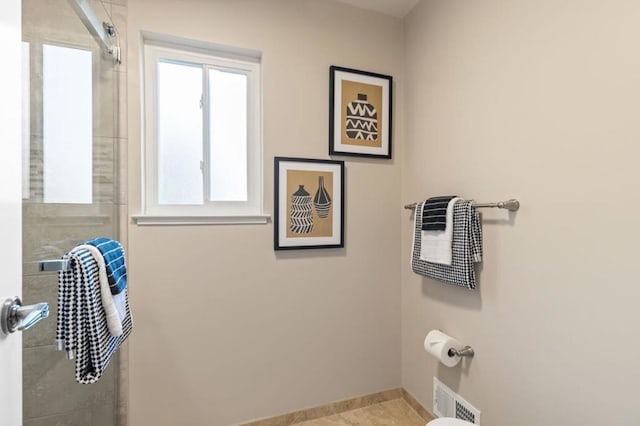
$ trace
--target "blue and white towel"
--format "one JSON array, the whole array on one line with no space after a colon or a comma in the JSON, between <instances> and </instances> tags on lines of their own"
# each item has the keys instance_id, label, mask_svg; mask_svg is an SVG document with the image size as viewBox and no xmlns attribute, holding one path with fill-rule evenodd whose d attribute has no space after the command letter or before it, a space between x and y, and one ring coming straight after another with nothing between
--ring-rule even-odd
<instances>
[{"instance_id":1,"label":"blue and white towel","mask_svg":"<svg viewBox=\"0 0 640 426\"><path fill-rule=\"evenodd\" d=\"M428 262L420 258L422 239L422 210L425 203L419 203L416 207L414 230L414 236L411 261L412 269L415 273L421 275L473 290L476 286L475 263L482 262L482 231L479 213L478 213L471 200L456 200L453 211L452 265L445 265Z\"/></svg>"},{"instance_id":2,"label":"blue and white towel","mask_svg":"<svg viewBox=\"0 0 640 426\"><path fill-rule=\"evenodd\" d=\"M95 246L103 255L106 265L107 274L112 294L115 295L121 292L126 288L127 282L127 275L126 262L124 250L119 242L112 239L100 237L87 241L86 244Z\"/></svg>"},{"instance_id":3,"label":"blue and white towel","mask_svg":"<svg viewBox=\"0 0 640 426\"><path fill-rule=\"evenodd\" d=\"M132 322L126 288L123 292L124 296L125 315L122 321L122 334L116 337L111 334L108 328L106 315L102 305L99 274L99 267L91 252L83 249L77 249L66 254L62 259L69 260L69 269L59 272L58 301L58 312L56 336L58 350L64 350L68 359L75 359L75 378L78 383L87 384L97 382L104 373L113 355L130 334L132 330Z\"/></svg>"},{"instance_id":4,"label":"blue and white towel","mask_svg":"<svg viewBox=\"0 0 640 426\"><path fill-rule=\"evenodd\" d=\"M126 292L122 292L116 295L111 294L106 268L106 264L103 256L99 250L94 246L85 244L76 247L71 251L75 252L84 249L91 253L98 266L98 272L102 305L105 312L108 328L112 336L119 336L123 333L122 326L122 321L126 316Z\"/></svg>"}]
</instances>

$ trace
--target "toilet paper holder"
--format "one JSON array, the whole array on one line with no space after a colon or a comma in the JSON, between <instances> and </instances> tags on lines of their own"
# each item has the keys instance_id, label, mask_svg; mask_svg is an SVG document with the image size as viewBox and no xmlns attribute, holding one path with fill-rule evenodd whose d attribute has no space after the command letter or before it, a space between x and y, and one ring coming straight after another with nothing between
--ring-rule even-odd
<instances>
[{"instance_id":1,"label":"toilet paper holder","mask_svg":"<svg viewBox=\"0 0 640 426\"><path fill-rule=\"evenodd\" d=\"M467 345L463 348L459 350L452 348L449 349L448 352L449 357L459 356L460 357L473 357L475 354L473 348Z\"/></svg>"}]
</instances>

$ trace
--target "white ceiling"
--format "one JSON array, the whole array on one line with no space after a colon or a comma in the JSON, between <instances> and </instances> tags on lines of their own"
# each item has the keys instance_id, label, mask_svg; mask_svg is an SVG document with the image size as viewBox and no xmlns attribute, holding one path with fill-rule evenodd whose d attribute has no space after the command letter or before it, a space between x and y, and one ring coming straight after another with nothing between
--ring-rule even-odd
<instances>
[{"instance_id":1,"label":"white ceiling","mask_svg":"<svg viewBox=\"0 0 640 426\"><path fill-rule=\"evenodd\" d=\"M417 4L419 0L337 0L360 8L376 11L396 17L403 17Z\"/></svg>"}]
</instances>

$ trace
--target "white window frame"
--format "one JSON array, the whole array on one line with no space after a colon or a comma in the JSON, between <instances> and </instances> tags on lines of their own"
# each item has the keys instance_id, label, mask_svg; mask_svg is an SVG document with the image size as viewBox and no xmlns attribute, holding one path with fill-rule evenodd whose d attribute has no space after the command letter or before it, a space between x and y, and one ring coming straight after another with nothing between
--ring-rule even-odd
<instances>
[{"instance_id":1,"label":"white window frame","mask_svg":"<svg viewBox=\"0 0 640 426\"><path fill-rule=\"evenodd\" d=\"M263 212L263 165L261 99L261 67L259 55L248 55L236 52L231 48L214 49L193 45L179 44L145 40L144 45L144 141L143 153L142 214L133 217L135 222L140 225L264 223L271 217ZM209 192L209 105L208 70L213 69L236 72L247 75L247 201L206 201L201 205L158 204L158 180L157 121L158 114L157 95L157 65L160 60L181 63L191 63L203 65L203 90L202 103L203 125L203 187L205 198Z\"/></svg>"}]
</instances>

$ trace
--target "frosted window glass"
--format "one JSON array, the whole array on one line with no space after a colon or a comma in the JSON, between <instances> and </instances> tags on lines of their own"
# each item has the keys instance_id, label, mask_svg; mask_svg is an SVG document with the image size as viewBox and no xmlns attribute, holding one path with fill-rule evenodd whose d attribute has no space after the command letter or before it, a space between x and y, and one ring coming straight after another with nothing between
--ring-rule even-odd
<instances>
[{"instance_id":1,"label":"frosted window glass","mask_svg":"<svg viewBox=\"0 0 640 426\"><path fill-rule=\"evenodd\" d=\"M203 204L203 177L201 167L203 156L203 137L202 112L200 103L202 92L202 67L166 62L158 62L158 97L157 101L158 111L158 204Z\"/></svg>"},{"instance_id":2,"label":"frosted window glass","mask_svg":"<svg viewBox=\"0 0 640 426\"><path fill-rule=\"evenodd\" d=\"M48 203L69 203L86 204L92 202L92 56L91 51L43 44L43 183L44 189L43 202Z\"/></svg>"},{"instance_id":3,"label":"frosted window glass","mask_svg":"<svg viewBox=\"0 0 640 426\"><path fill-rule=\"evenodd\" d=\"M242 74L209 69L210 135L210 201L247 201L247 76Z\"/></svg>"}]
</instances>

